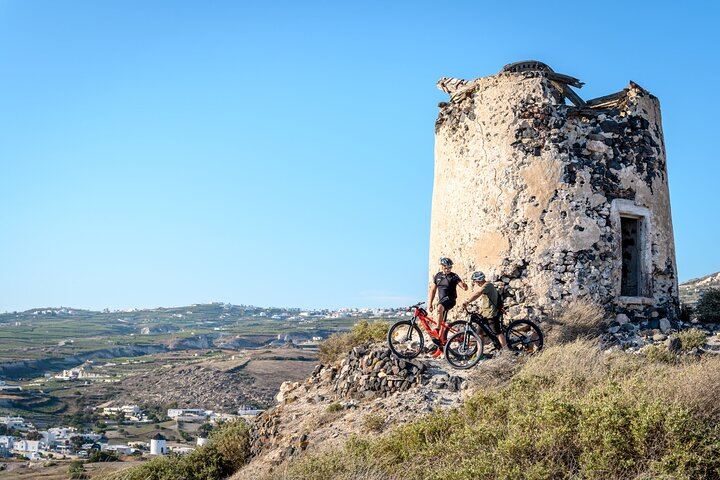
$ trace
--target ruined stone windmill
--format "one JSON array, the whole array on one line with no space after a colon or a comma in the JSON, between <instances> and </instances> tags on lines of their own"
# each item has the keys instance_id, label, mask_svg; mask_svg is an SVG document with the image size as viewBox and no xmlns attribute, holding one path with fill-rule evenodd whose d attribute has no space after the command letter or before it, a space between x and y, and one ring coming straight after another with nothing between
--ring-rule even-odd
<instances>
[{"instance_id":1,"label":"ruined stone windmill","mask_svg":"<svg viewBox=\"0 0 720 480\"><path fill-rule=\"evenodd\" d=\"M436 273L439 256L450 256L456 263L456 270L465 280L473 270L483 270L504 289L511 317L540 317L582 296L603 306L609 319L618 314L653 323L675 316L679 305L674 245L663 134L658 99L633 82L621 92L584 102L570 87L582 87L580 80L556 73L542 62L526 61L505 66L498 74L469 81L443 78L437 86L450 95L450 100L439 104L435 143L435 174L432 207L430 254L430 274Z\"/></svg>"}]
</instances>

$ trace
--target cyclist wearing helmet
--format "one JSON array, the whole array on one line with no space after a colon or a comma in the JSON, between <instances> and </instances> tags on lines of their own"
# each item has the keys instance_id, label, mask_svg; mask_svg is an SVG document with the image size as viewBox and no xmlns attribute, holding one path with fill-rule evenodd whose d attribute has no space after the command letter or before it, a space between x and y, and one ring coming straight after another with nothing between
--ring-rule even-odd
<instances>
[{"instance_id":1,"label":"cyclist wearing helmet","mask_svg":"<svg viewBox=\"0 0 720 480\"><path fill-rule=\"evenodd\" d=\"M479 307L479 314L490 320L490 324L497 335L502 347L506 349L507 345L504 335L499 335L500 331L500 313L498 309L499 299L499 295L494 285L486 280L485 274L481 271L477 271L472 274L471 279L473 287L476 285L480 287L479 291L472 294L470 298L462 304L462 308L466 308L468 304L480 298Z\"/></svg>"},{"instance_id":2,"label":"cyclist wearing helmet","mask_svg":"<svg viewBox=\"0 0 720 480\"><path fill-rule=\"evenodd\" d=\"M468 290L468 287L457 274L452 272L453 263L451 259L444 257L440 259L441 271L436 274L433 279L433 283L430 289L428 303L429 311L433 312L433 302L437 291L438 295L438 312L437 316L438 322L438 331L441 321L445 319L448 311L455 306L457 297L457 288L458 284L463 290Z\"/></svg>"}]
</instances>

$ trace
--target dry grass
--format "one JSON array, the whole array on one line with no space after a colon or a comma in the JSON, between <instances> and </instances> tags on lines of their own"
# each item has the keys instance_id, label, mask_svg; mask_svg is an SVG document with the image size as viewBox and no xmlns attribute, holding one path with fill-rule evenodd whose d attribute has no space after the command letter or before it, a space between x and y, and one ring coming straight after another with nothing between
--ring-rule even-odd
<instances>
[{"instance_id":1,"label":"dry grass","mask_svg":"<svg viewBox=\"0 0 720 480\"><path fill-rule=\"evenodd\" d=\"M329 451L317 454L304 460L302 464L285 463L268 476L263 477L262 480L400 480L406 477L400 477L389 474L378 464L371 460L344 456L340 451Z\"/></svg>"},{"instance_id":2,"label":"dry grass","mask_svg":"<svg viewBox=\"0 0 720 480\"><path fill-rule=\"evenodd\" d=\"M368 432L380 432L384 429L385 425L385 417L379 414L375 413L370 413L365 415L363 419L363 429Z\"/></svg>"},{"instance_id":3,"label":"dry grass","mask_svg":"<svg viewBox=\"0 0 720 480\"><path fill-rule=\"evenodd\" d=\"M720 420L720 403L717 396L720 392L720 357L714 356L699 359L685 358L675 364L670 365L657 363L645 365L644 372L646 378L644 386L652 395L663 401L687 408L696 415L708 419Z\"/></svg>"},{"instance_id":4,"label":"dry grass","mask_svg":"<svg viewBox=\"0 0 720 480\"><path fill-rule=\"evenodd\" d=\"M513 356L504 353L480 362L474 367L469 376L469 383L471 387L476 387L486 389L491 389L500 387L506 385L517 371L524 363L527 357Z\"/></svg>"},{"instance_id":5,"label":"dry grass","mask_svg":"<svg viewBox=\"0 0 720 480\"><path fill-rule=\"evenodd\" d=\"M716 399L720 386L720 358L683 357L674 363L653 362L642 356L622 352L606 353L598 347L598 341L586 339L549 347L540 354L517 362L502 358L485 362L471 380L488 382L473 394L462 409L434 413L392 430L377 438L351 438L344 448L306 456L293 462L278 480L423 478L434 480L488 478L511 479L587 478L592 479L671 479L720 478L720 403ZM503 373L493 374L489 369L494 366ZM516 372L508 382L507 372Z\"/></svg>"},{"instance_id":6,"label":"dry grass","mask_svg":"<svg viewBox=\"0 0 720 480\"><path fill-rule=\"evenodd\" d=\"M341 334L334 334L319 345L319 358L321 363L326 364L330 364L336 362L346 355L354 347L369 341L380 341L386 338L389 328L389 323L381 321L377 321L371 323L366 320L361 320L354 326L350 332Z\"/></svg>"},{"instance_id":7,"label":"dry grass","mask_svg":"<svg viewBox=\"0 0 720 480\"><path fill-rule=\"evenodd\" d=\"M587 297L575 299L565 307L557 309L553 314L553 318L549 319L544 323L547 344L560 344L570 342L579 339L587 339L596 338L603 334L607 327L602 307Z\"/></svg>"}]
</instances>

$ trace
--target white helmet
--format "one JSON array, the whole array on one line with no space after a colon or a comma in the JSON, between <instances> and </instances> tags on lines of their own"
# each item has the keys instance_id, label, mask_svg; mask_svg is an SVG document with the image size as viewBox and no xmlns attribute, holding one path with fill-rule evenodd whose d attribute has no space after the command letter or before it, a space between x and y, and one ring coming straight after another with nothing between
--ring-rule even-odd
<instances>
[{"instance_id":1,"label":"white helmet","mask_svg":"<svg viewBox=\"0 0 720 480\"><path fill-rule=\"evenodd\" d=\"M484 273L481 271L477 271L472 274L471 279L473 282L478 281L476 282L484 281L486 277Z\"/></svg>"}]
</instances>

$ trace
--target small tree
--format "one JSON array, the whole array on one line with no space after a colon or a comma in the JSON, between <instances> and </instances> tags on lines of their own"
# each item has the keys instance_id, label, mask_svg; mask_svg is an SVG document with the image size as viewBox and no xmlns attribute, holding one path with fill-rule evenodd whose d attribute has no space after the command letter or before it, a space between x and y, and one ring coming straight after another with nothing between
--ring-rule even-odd
<instances>
[{"instance_id":1,"label":"small tree","mask_svg":"<svg viewBox=\"0 0 720 480\"><path fill-rule=\"evenodd\" d=\"M716 288L711 288L703 292L697 305L695 310L700 321L711 323L720 323L720 289Z\"/></svg>"},{"instance_id":2,"label":"small tree","mask_svg":"<svg viewBox=\"0 0 720 480\"><path fill-rule=\"evenodd\" d=\"M68 471L70 480L84 480L89 478L85 469L82 461L77 460L73 460L70 464Z\"/></svg>"},{"instance_id":3,"label":"small tree","mask_svg":"<svg viewBox=\"0 0 720 480\"><path fill-rule=\"evenodd\" d=\"M85 439L82 436L78 435L79 436L75 436L71 437L70 442L76 451L80 449L84 443L86 443Z\"/></svg>"},{"instance_id":4,"label":"small tree","mask_svg":"<svg viewBox=\"0 0 720 480\"><path fill-rule=\"evenodd\" d=\"M88 457L87 463L113 462L121 461L120 460L116 453L104 451L96 451Z\"/></svg>"},{"instance_id":5,"label":"small tree","mask_svg":"<svg viewBox=\"0 0 720 480\"><path fill-rule=\"evenodd\" d=\"M36 440L40 440L42 438L41 434L37 431L36 430L34 431L27 432L26 439L32 441Z\"/></svg>"}]
</instances>

